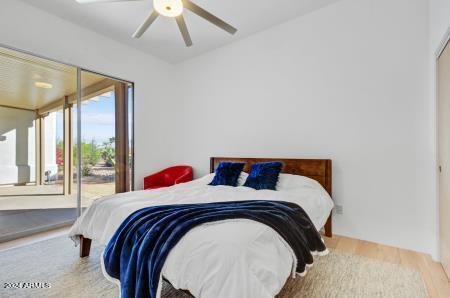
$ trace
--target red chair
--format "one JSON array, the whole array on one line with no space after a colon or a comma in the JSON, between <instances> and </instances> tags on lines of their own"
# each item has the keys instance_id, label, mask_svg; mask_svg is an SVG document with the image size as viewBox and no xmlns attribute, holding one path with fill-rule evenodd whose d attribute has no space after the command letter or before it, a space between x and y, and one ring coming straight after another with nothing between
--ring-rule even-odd
<instances>
[{"instance_id":1,"label":"red chair","mask_svg":"<svg viewBox=\"0 0 450 298\"><path fill-rule=\"evenodd\" d=\"M159 172L144 178L144 190L150 189L154 189L172 186L176 184L192 181L193 177L193 171L192 167L188 166L175 166L163 170Z\"/></svg>"}]
</instances>

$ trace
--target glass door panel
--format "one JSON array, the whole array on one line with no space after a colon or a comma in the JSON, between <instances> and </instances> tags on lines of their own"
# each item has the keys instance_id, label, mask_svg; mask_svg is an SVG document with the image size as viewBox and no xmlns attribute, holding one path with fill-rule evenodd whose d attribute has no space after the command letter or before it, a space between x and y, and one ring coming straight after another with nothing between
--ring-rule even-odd
<instances>
[{"instance_id":1,"label":"glass door panel","mask_svg":"<svg viewBox=\"0 0 450 298\"><path fill-rule=\"evenodd\" d=\"M78 198L70 188L68 181L72 175L68 174L72 163L71 148L69 140L71 103L76 102L77 90L77 68L72 66L37 57L11 49L0 47L0 242L14 239L63 225L70 224L76 219Z\"/></svg>"},{"instance_id":2,"label":"glass door panel","mask_svg":"<svg viewBox=\"0 0 450 298\"><path fill-rule=\"evenodd\" d=\"M76 67L37 57L0 46L0 229L0 242L65 224L71 224L84 208L88 207L95 199L113 194L132 190L133 162L133 84L80 69Z\"/></svg>"},{"instance_id":3,"label":"glass door panel","mask_svg":"<svg viewBox=\"0 0 450 298\"><path fill-rule=\"evenodd\" d=\"M87 207L96 199L113 194L130 190L130 131L130 126L132 122L128 107L130 99L129 95L132 90L132 84L123 82L87 71L82 71L81 76L81 143L79 147L81 151L81 199L83 207Z\"/></svg>"}]
</instances>

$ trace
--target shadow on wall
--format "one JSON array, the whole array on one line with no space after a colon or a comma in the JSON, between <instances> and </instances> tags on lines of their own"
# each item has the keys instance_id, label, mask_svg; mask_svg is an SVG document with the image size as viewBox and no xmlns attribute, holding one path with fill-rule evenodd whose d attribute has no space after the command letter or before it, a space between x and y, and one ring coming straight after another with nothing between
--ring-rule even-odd
<instances>
[{"instance_id":1,"label":"shadow on wall","mask_svg":"<svg viewBox=\"0 0 450 298\"><path fill-rule=\"evenodd\" d=\"M21 185L35 181L35 130L34 126L35 116L35 111L30 111L11 108L0 107L0 185L8 184Z\"/></svg>"}]
</instances>

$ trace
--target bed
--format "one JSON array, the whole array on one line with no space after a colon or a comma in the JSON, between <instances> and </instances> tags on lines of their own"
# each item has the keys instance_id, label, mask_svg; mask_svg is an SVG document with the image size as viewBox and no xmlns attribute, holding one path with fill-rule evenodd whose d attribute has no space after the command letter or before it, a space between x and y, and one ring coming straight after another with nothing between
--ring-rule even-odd
<instances>
[{"instance_id":1,"label":"bed","mask_svg":"<svg viewBox=\"0 0 450 298\"><path fill-rule=\"evenodd\" d=\"M292 272L292 265L295 258L288 246L274 230L260 223L247 220L232 220L199 226L186 234L170 253L164 266L163 275L175 288L187 290L197 297L229 297L233 296L258 297L274 297L282 288ZM241 158L213 157L210 161L210 173L214 172L219 163L224 161L247 162L244 171L248 171L253 163L272 161L280 161L284 163L282 173L308 177L312 181L309 186L299 192L269 191L257 191L244 187L213 187L206 185L211 181L213 174L190 182L163 189L148 191L140 191L115 195L98 200L79 218L70 231L70 236L80 247L80 257L88 256L92 239L105 246L122 221L133 212L142 208L153 205L189 203L205 203L221 201L252 200L270 200L291 201L301 206L307 212L317 229L324 228L325 236L332 237L331 211L333 207L331 199L331 160L309 159Z\"/></svg>"}]
</instances>

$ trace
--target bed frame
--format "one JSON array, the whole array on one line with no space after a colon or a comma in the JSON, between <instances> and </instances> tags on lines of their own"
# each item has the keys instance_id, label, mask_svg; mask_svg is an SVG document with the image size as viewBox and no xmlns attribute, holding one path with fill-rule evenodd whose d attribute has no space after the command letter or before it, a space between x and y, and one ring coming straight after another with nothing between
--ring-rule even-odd
<instances>
[{"instance_id":1,"label":"bed frame","mask_svg":"<svg viewBox=\"0 0 450 298\"><path fill-rule=\"evenodd\" d=\"M292 159L270 158L245 158L223 157L212 157L210 160L210 171L212 174L220 162L245 162L246 164L244 171L248 172L252 164L260 162L276 161L280 161L284 163L282 173L292 174L306 176L319 182L331 196L332 194L332 164L331 160L325 159ZM89 256L92 239L85 238L80 234L80 257L85 257ZM332 215L331 213L324 227L326 237L332 237Z\"/></svg>"}]
</instances>

